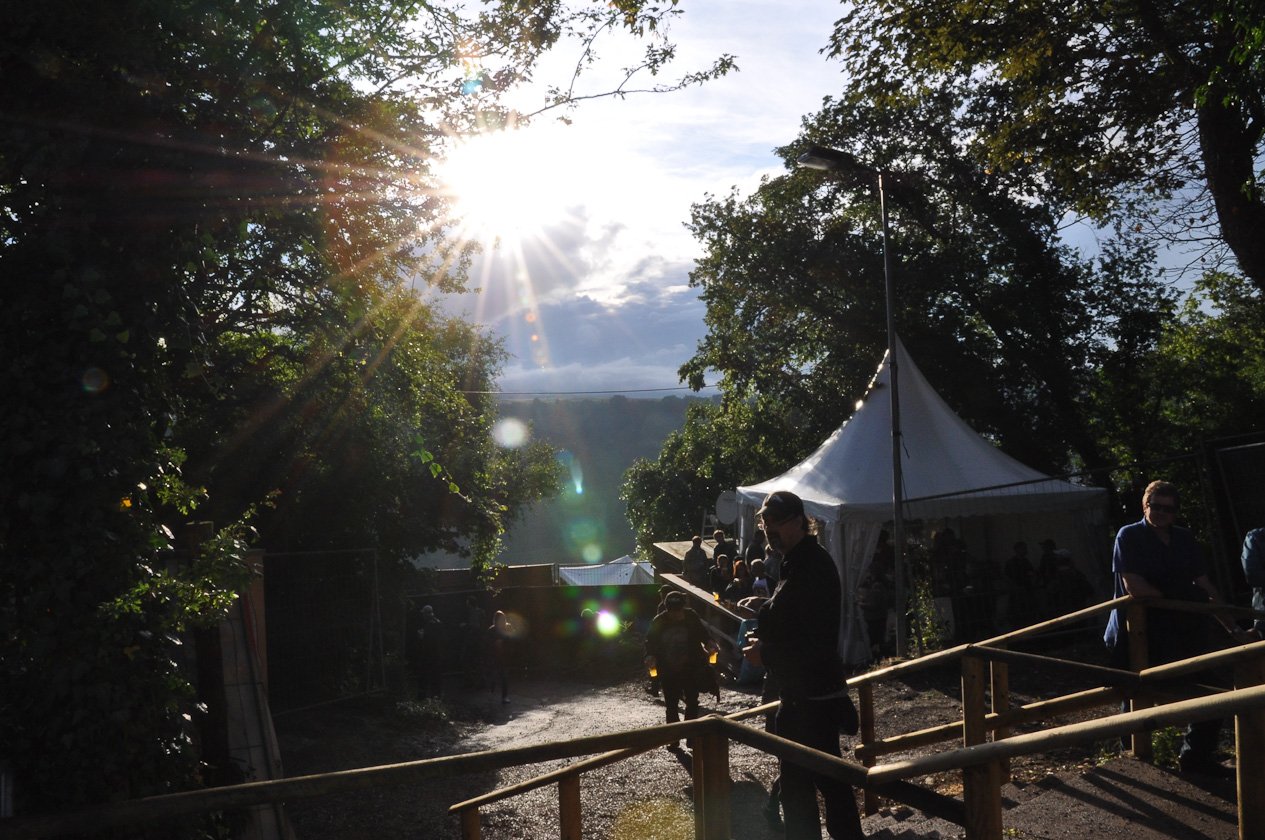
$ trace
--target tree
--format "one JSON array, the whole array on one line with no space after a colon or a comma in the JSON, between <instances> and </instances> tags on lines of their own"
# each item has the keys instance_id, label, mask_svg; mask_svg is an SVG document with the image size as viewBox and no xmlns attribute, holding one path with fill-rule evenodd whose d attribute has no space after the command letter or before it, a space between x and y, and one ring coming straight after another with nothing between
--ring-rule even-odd
<instances>
[{"instance_id":1,"label":"tree","mask_svg":"<svg viewBox=\"0 0 1265 840\"><path fill-rule=\"evenodd\" d=\"M1265 18L1259 4L1238 0L1104 3L1034 0L1006 3L948 0L872 0L852 5L834 28L829 54L841 58L851 86L876 104L920 98L946 86L965 88L962 129L975 140L972 156L983 166L1022 177L1040 186L1037 194L1102 221L1117 220L1210 249L1227 246L1258 290L1265 290L1265 245L1258 233L1265 225L1265 196L1259 162L1265 150Z\"/></svg>"},{"instance_id":2,"label":"tree","mask_svg":"<svg viewBox=\"0 0 1265 840\"><path fill-rule=\"evenodd\" d=\"M1123 233L1095 260L1086 259L1059 240L1060 207L1028 200L1031 185L977 165L957 130L962 101L953 89L876 109L860 94L843 96L806 121L804 138L780 152L790 165L809 141L834 145L887 170L896 265L897 330L919 364L944 395L967 421L1019 459L1055 474L1077 467L1101 467L1109 460L1094 432L1088 395L1096 370L1123 347L1154 346L1173 295L1156 279L1146 245ZM802 433L786 440L784 468L803 456L848 415L882 355L884 336L882 247L872 178L832 178L802 169L766 182L748 199L709 200L695 207L691 226L706 250L690 280L701 287L710 332L681 374L696 386L708 370L719 371L727 400L754 400L764 414L787 417Z\"/></svg>"},{"instance_id":3,"label":"tree","mask_svg":"<svg viewBox=\"0 0 1265 840\"><path fill-rule=\"evenodd\" d=\"M642 552L648 553L655 541L684 538L696 533L702 513L713 509L718 494L760 476L765 478L784 448L764 442L777 440L783 425L756 409L754 403L735 400L722 405L698 401L689 406L684 428L669 435L657 459L637 459L625 474L620 493Z\"/></svg>"},{"instance_id":4,"label":"tree","mask_svg":"<svg viewBox=\"0 0 1265 840\"><path fill-rule=\"evenodd\" d=\"M0 719L0 754L16 764L19 813L184 789L199 777L187 719L197 715L180 651L182 632L218 620L242 580L246 522L280 475L279 506L257 520L278 532L301 529L319 544L377 538L399 553L467 540L482 553L523 504L547 490L556 473L537 451L509 456L486 442L490 405L462 391L487 389L501 351L467 324L440 318L399 289L407 277L441 290L459 288L471 244L450 238L444 197L432 187L431 162L450 136L516 121L500 94L532 76L539 54L567 36L591 46L597 34L619 26L646 36L645 69L662 70L672 53L660 30L676 5L539 3L499 0L468 11L457 4L398 2L128 2L85 5L54 0L0 12L0 278L0 333L8 408L0 422ZM171 562L172 535L198 504L229 525L197 563ZM332 493L340 481L361 497Z\"/></svg>"}]
</instances>

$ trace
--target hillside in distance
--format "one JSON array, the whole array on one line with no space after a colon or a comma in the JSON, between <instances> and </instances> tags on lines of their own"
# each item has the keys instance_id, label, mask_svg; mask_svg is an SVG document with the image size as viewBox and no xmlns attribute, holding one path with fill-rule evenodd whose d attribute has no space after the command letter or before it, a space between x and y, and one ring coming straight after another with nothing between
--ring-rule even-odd
<instances>
[{"instance_id":1,"label":"hillside in distance","mask_svg":"<svg viewBox=\"0 0 1265 840\"><path fill-rule=\"evenodd\" d=\"M656 400L615 397L604 399L562 399L501 402L500 418L518 420L530 426L533 440L543 441L558 450L564 473L563 489L557 498L533 506L507 533L500 561L509 565L553 563L564 565L604 562L633 552L636 542L623 505L618 496L624 473L637 458L656 458L667 435L683 427L687 408L697 398L671 396Z\"/></svg>"}]
</instances>

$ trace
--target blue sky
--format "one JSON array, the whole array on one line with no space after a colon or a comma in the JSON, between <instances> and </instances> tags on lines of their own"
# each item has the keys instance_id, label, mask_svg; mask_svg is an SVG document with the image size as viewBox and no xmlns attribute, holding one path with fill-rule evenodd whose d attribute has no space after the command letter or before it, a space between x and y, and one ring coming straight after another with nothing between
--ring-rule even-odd
<instances>
[{"instance_id":1,"label":"blue sky","mask_svg":"<svg viewBox=\"0 0 1265 840\"><path fill-rule=\"evenodd\" d=\"M687 278L700 249L684 227L692 203L736 188L749 194L762 176L783 171L772 150L795 139L801 118L840 88L839 67L819 54L842 7L828 2L741 0L686 0L669 33L678 48L676 63L656 83L705 66L719 53L735 54L739 70L724 78L684 91L588 101L569 114L569 127L547 117L475 155L478 184L465 183L472 197L471 216L488 215L487 224L511 229L505 242L476 263L472 283L482 291L447 303L503 338L512 357L500 380L501 391L530 393L678 388L677 370L704 335L703 306ZM635 57L637 45L618 39L603 46L602 68L582 81L582 90L598 90ZM565 81L572 53L565 45L543 65L538 80Z\"/></svg>"}]
</instances>

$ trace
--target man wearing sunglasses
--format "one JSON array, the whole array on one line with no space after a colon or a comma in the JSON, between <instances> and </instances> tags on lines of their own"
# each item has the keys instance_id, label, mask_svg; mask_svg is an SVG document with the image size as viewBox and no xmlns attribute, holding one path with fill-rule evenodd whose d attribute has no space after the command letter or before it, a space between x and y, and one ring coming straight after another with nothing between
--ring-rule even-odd
<instances>
[{"instance_id":1,"label":"man wearing sunglasses","mask_svg":"<svg viewBox=\"0 0 1265 840\"><path fill-rule=\"evenodd\" d=\"M766 667L779 684L781 705L773 724L777 735L836 756L841 756L839 730L856 733L855 710L847 696L843 663L837 651L842 593L834 560L818 542L799 496L779 490L767 496L757 515L757 525L764 531L769 547L784 553L781 569L782 578L771 597L759 610L756 635L744 653L750 663ZM781 762L780 791L787 840L818 840L822 834L816 794L820 790L825 804L827 832L837 840L863 838L852 786L812 772L790 761Z\"/></svg>"},{"instance_id":2,"label":"man wearing sunglasses","mask_svg":"<svg viewBox=\"0 0 1265 840\"><path fill-rule=\"evenodd\" d=\"M1143 519L1119 530L1113 551L1114 596L1220 602L1220 595L1206 573L1200 549L1192 531L1175 524L1179 508L1178 488L1165 481L1152 481L1143 493ZM1192 657L1213 649L1210 623L1205 615L1187 612L1154 610L1148 612L1148 666ZM1221 725L1220 720L1193 723L1187 728L1178 757L1182 772L1225 777L1234 772L1214 759ZM1112 611L1103 640L1112 649L1112 666L1128 669L1128 644L1120 610ZM1238 628L1218 617L1227 632L1238 638ZM1206 682L1216 679L1210 675L1197 675L1193 681Z\"/></svg>"}]
</instances>

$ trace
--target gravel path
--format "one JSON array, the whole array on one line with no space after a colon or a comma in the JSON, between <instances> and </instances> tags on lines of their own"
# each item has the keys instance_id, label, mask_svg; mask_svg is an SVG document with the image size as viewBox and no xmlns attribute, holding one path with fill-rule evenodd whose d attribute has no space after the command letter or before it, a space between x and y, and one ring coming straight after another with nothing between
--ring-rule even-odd
<instances>
[{"instance_id":1,"label":"gravel path","mask_svg":"<svg viewBox=\"0 0 1265 840\"><path fill-rule=\"evenodd\" d=\"M665 722L662 700L648 695L641 680L597 687L570 679L519 679L512 684L509 705L487 692L468 692L445 698L457 719L455 729L420 725L398 714L393 703L385 699L367 699L281 717L277 724L287 776L416 759L436 755L508 748L633 729ZM421 791L397 787L291 804L288 809L299 840L355 838L459 838L458 822L446 812L453 803L530 778L572 762L551 762L432 782ZM632 840L691 840L693 836L690 753L656 749L583 775L581 785L583 836ZM781 836L770 830L760 812L776 770L776 759L740 744L730 745L734 838L765 840ZM481 811L482 835L486 840L559 836L557 786L553 784L486 807ZM712 696L703 697L702 712L730 713L759 704L758 695L724 688L718 704Z\"/></svg>"}]
</instances>

